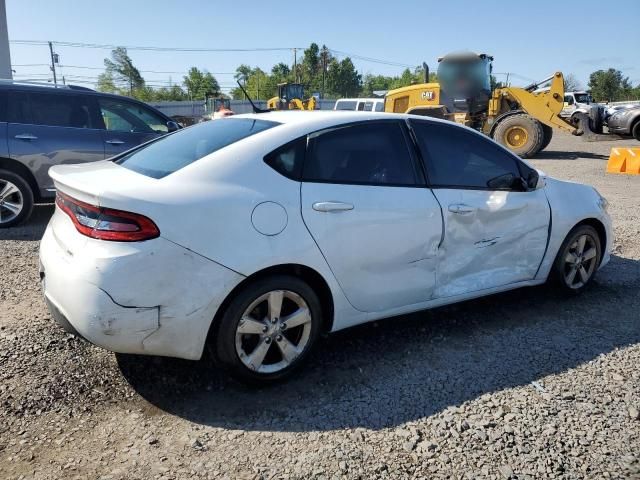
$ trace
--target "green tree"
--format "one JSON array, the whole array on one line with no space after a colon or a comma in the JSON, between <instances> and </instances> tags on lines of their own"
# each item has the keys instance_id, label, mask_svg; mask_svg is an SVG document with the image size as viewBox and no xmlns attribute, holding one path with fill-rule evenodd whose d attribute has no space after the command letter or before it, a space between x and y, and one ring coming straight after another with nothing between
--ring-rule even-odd
<instances>
[{"instance_id":1,"label":"green tree","mask_svg":"<svg viewBox=\"0 0 640 480\"><path fill-rule=\"evenodd\" d=\"M220 88L219 84L213 75L205 70L204 72L195 67L191 67L188 72L187 76L184 76L184 84L187 90L189 96L193 99L204 99L208 96L216 96L220 94Z\"/></svg>"},{"instance_id":2,"label":"green tree","mask_svg":"<svg viewBox=\"0 0 640 480\"><path fill-rule=\"evenodd\" d=\"M606 70L599 70L592 73L589 80L589 86L592 95L596 101L614 101L623 99L631 94L632 88L628 77L624 77L622 72L613 68Z\"/></svg>"},{"instance_id":3,"label":"green tree","mask_svg":"<svg viewBox=\"0 0 640 480\"><path fill-rule=\"evenodd\" d=\"M106 68L106 74L112 78L127 85L128 93L133 95L133 90L143 88L146 83L140 72L133 64L132 59L128 56L127 49L123 47L118 47L111 51L111 59L107 58L104 59L104 64Z\"/></svg>"},{"instance_id":4,"label":"green tree","mask_svg":"<svg viewBox=\"0 0 640 480\"><path fill-rule=\"evenodd\" d=\"M332 96L353 97L358 95L361 90L361 76L356 70L350 58L346 57L341 61L336 60L335 58L330 61L327 72L327 89Z\"/></svg>"},{"instance_id":5,"label":"green tree","mask_svg":"<svg viewBox=\"0 0 640 480\"><path fill-rule=\"evenodd\" d=\"M96 87L98 91L108 93L119 93L117 88L112 74L108 72L103 72L98 77L98 81Z\"/></svg>"},{"instance_id":6,"label":"green tree","mask_svg":"<svg viewBox=\"0 0 640 480\"><path fill-rule=\"evenodd\" d=\"M189 99L188 94L178 85L174 84L169 87L164 87L154 90L154 100L159 101L183 101Z\"/></svg>"},{"instance_id":7,"label":"green tree","mask_svg":"<svg viewBox=\"0 0 640 480\"><path fill-rule=\"evenodd\" d=\"M287 64L280 62L272 67L271 74L272 78L278 83L282 83L290 80L291 73L291 69Z\"/></svg>"},{"instance_id":8,"label":"green tree","mask_svg":"<svg viewBox=\"0 0 640 480\"><path fill-rule=\"evenodd\" d=\"M310 47L304 50L303 60L301 67L301 80L308 90L317 91L321 90L322 84L322 66L320 56L320 49L316 43L311 43Z\"/></svg>"}]
</instances>

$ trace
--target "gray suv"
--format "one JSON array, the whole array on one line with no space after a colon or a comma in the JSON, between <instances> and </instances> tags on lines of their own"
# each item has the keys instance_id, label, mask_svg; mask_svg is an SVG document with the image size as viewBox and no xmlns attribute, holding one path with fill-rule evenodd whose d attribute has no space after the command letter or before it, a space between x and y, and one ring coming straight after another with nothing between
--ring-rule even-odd
<instances>
[{"instance_id":1,"label":"gray suv","mask_svg":"<svg viewBox=\"0 0 640 480\"><path fill-rule=\"evenodd\" d=\"M0 228L13 226L27 219L31 213L34 203L45 202L55 196L54 184L48 174L49 168L55 164L89 162L111 157L156 137L178 129L178 124L170 118L157 110L139 101L116 95L99 93L87 88L74 86L55 87L47 84L32 84L9 81L0 81Z\"/></svg>"}]
</instances>

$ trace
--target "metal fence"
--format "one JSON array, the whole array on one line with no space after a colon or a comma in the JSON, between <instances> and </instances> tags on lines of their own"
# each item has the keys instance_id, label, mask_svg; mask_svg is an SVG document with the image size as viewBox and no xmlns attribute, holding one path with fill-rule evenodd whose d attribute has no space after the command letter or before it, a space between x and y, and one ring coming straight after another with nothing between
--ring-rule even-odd
<instances>
[{"instance_id":1,"label":"metal fence","mask_svg":"<svg viewBox=\"0 0 640 480\"><path fill-rule=\"evenodd\" d=\"M165 101L161 102L149 102L147 103L169 116L199 117L205 114L205 106L203 101ZM252 113L252 108L250 102L246 100L230 100L230 107L236 114L246 113ZM332 110L335 104L335 100L323 99L318 102L318 109L323 110ZM266 108L266 101L254 101L255 105L260 108Z\"/></svg>"}]
</instances>

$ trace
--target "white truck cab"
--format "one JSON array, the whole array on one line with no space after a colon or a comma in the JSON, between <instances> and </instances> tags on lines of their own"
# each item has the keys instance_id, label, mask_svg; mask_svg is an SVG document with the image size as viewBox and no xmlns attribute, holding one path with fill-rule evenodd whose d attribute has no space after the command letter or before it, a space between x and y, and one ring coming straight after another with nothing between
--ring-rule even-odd
<instances>
[{"instance_id":1,"label":"white truck cab","mask_svg":"<svg viewBox=\"0 0 640 480\"><path fill-rule=\"evenodd\" d=\"M363 111L371 111L380 112L384 111L384 98L345 98L343 99L338 99L334 106L334 110Z\"/></svg>"},{"instance_id":2,"label":"white truck cab","mask_svg":"<svg viewBox=\"0 0 640 480\"><path fill-rule=\"evenodd\" d=\"M569 92L565 92L564 99L564 107L559 116L566 118L571 117L578 112L585 113L589 113L591 104L594 103L590 94L585 91L573 91Z\"/></svg>"}]
</instances>

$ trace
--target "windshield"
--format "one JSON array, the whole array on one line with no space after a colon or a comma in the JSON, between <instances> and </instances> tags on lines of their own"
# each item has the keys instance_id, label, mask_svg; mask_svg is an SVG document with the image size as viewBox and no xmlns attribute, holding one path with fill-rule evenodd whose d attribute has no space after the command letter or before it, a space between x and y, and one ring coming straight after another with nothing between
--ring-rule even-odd
<instances>
[{"instance_id":1,"label":"windshield","mask_svg":"<svg viewBox=\"0 0 640 480\"><path fill-rule=\"evenodd\" d=\"M303 86L298 84L294 85L288 85L283 87L282 94L282 98L286 100L291 100L296 98L299 99L303 99L304 95L303 90Z\"/></svg>"},{"instance_id":2,"label":"windshield","mask_svg":"<svg viewBox=\"0 0 640 480\"><path fill-rule=\"evenodd\" d=\"M586 93L574 93L575 101L579 103L590 104L592 100L590 95Z\"/></svg>"},{"instance_id":3,"label":"windshield","mask_svg":"<svg viewBox=\"0 0 640 480\"><path fill-rule=\"evenodd\" d=\"M144 146L116 160L116 162L124 167L147 176L160 179L214 152L245 138L278 125L277 122L245 118L239 119L226 118L213 121L205 122L176 132Z\"/></svg>"}]
</instances>

